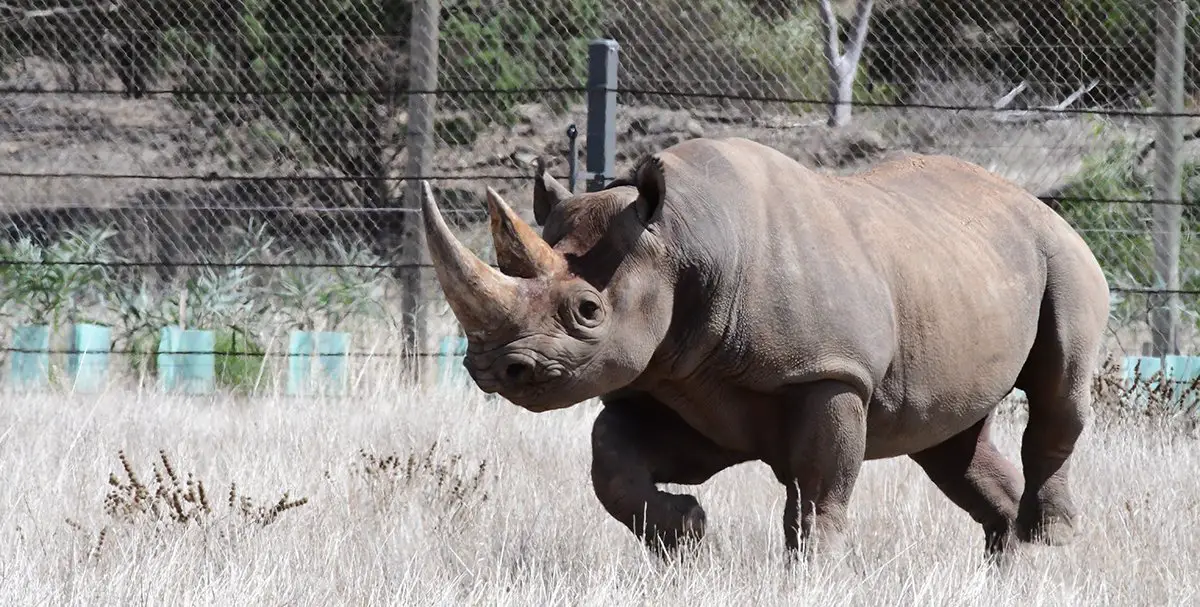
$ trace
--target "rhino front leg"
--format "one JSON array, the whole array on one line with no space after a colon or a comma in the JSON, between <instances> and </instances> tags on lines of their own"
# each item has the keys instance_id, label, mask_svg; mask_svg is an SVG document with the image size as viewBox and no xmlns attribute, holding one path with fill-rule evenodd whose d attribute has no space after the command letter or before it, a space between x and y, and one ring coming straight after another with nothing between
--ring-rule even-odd
<instances>
[{"instance_id":1,"label":"rhino front leg","mask_svg":"<svg viewBox=\"0 0 1200 607\"><path fill-rule=\"evenodd\" d=\"M792 388L793 397L787 404L783 428L785 446L781 464L774 466L776 477L788 487L784 515L785 545L791 555L801 553L810 561L816 553L837 553L843 549L848 518L847 511L852 491L864 461L866 441L866 411L864 402L849 385L833 381L823 381Z\"/></svg>"},{"instance_id":2,"label":"rhino front leg","mask_svg":"<svg viewBox=\"0 0 1200 607\"><path fill-rule=\"evenodd\" d=\"M702 539L705 532L706 516L697 499L691 495L667 493L658 489L656 483L701 484L720 471L749 459L721 448L692 428L666 407L648 395L636 394L606 401L593 426L592 439L593 456L591 474L595 494L606 511L629 529L653 551L663 555L677 547L682 539Z\"/></svg>"}]
</instances>

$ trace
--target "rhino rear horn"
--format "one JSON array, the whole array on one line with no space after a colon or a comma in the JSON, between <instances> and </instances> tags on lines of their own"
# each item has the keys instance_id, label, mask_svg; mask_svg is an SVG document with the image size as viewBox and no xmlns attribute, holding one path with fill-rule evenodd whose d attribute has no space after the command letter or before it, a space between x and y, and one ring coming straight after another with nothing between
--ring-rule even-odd
<instances>
[{"instance_id":1,"label":"rhino rear horn","mask_svg":"<svg viewBox=\"0 0 1200 607\"><path fill-rule=\"evenodd\" d=\"M422 182L422 213L427 242L436 275L452 311L467 334L484 334L501 326L517 309L520 297L517 279L505 275L482 261L457 240L446 224L439 210L428 182Z\"/></svg>"},{"instance_id":2,"label":"rhino rear horn","mask_svg":"<svg viewBox=\"0 0 1200 607\"><path fill-rule=\"evenodd\" d=\"M533 228L520 218L495 190L490 187L486 189L491 229L499 269L506 275L522 278L531 278L556 275L566 268L566 260L535 232Z\"/></svg>"},{"instance_id":3,"label":"rhino rear horn","mask_svg":"<svg viewBox=\"0 0 1200 607\"><path fill-rule=\"evenodd\" d=\"M545 158L539 156L537 160L537 175L534 181L534 214L537 225L542 226L548 216L555 206L572 196L570 190L549 174L547 170L547 163Z\"/></svg>"}]
</instances>

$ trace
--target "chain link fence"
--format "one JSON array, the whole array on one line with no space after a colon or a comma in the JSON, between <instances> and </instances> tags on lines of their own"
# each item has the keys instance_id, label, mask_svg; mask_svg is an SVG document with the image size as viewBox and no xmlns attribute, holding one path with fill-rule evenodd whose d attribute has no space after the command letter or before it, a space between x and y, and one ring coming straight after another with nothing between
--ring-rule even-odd
<instances>
[{"instance_id":1,"label":"chain link fence","mask_svg":"<svg viewBox=\"0 0 1200 607\"><path fill-rule=\"evenodd\" d=\"M567 181L570 154L584 166L588 41L605 36L621 44L617 153L618 168L660 148L697 136L745 136L776 147L811 166L848 173L906 150L957 155L1013 179L1070 219L1094 247L1114 286L1112 334L1117 348L1132 355L1149 343L1152 293L1169 286L1181 292L1180 349L1190 352L1200 340L1200 242L1196 239L1200 189L1200 0L1186 0L1182 65L1180 202L1155 201L1156 3L1128 0L909 0L780 2L776 0L442 0L436 24L437 65L414 65L413 42L430 42L430 31L412 27L423 0L202 0L198 1L6 0L0 3L0 205L5 233L0 241L4 285L1 313L7 325L92 321L115 327L114 350L150 339L162 324L236 328L254 344L285 330L350 330L381 337L375 352L393 352L403 344L393 336L411 321L401 311L407 268L421 261L407 243L413 178L429 179L463 240L488 257L483 192L491 185L531 219L532 173L538 155L550 159L552 173ZM1156 277L1153 227L1164 206L1180 210L1179 285L1163 285ZM438 337L455 331L430 271L421 280L428 336L417 349L435 351ZM409 140L411 100L424 91L433 99L432 146L415 163ZM437 74L431 92L414 85L414 74ZM839 113L828 105L837 98L854 100ZM576 147L565 134L572 123L580 128Z\"/></svg>"}]
</instances>

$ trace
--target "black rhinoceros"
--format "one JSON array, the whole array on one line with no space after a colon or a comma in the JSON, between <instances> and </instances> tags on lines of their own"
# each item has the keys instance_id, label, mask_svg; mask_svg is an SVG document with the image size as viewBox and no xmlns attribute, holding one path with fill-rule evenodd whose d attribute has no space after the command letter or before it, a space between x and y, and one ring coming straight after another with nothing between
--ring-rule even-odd
<instances>
[{"instance_id":1,"label":"black rhinoceros","mask_svg":"<svg viewBox=\"0 0 1200 607\"><path fill-rule=\"evenodd\" d=\"M660 491L656 483L699 484L729 466L762 460L786 487L785 543L791 552L817 544L841 546L849 499L864 460L911 456L945 494L984 528L986 555L997 556L1013 539L1063 545L1074 537L1076 511L1068 486L1068 462L1090 410L1090 386L1108 316L1109 292L1103 272L1085 242L1063 219L1025 190L971 163L945 156L912 155L852 176L821 175L764 144L733 138L687 140L653 155L599 192L573 195L543 171L535 181L534 210L541 237L489 187L487 198L499 271L476 258L452 236L425 184L424 224L437 277L469 343L464 364L477 386L535 413L558 409L598 396L603 404L592 429L592 484L602 507L647 543L661 548L704 533L706 516L695 497ZM1029 414L1021 448L1024 482L988 438L996 405L1015 387L1027 393Z\"/></svg>"}]
</instances>

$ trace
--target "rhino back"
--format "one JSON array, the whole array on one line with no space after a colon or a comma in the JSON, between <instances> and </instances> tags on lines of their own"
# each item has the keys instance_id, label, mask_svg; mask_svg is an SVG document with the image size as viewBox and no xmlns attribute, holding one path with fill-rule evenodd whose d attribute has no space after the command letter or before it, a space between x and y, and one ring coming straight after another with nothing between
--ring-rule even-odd
<instances>
[{"instance_id":1,"label":"rhino back","mask_svg":"<svg viewBox=\"0 0 1200 607\"><path fill-rule=\"evenodd\" d=\"M695 399L714 392L769 395L790 384L826 377L852 382L870 400L868 449L875 456L890 456L933 444L972 424L1012 388L1036 336L1039 306L1045 290L1046 259L1073 234L1054 213L1019 188L971 164L947 157L913 156L888 163L862 175L834 176L813 172L775 150L745 139L687 141L662 154L673 180L668 206L676 218L669 230L681 255L681 292L674 333L689 344L688 378L705 377L676 387Z\"/></svg>"}]
</instances>

